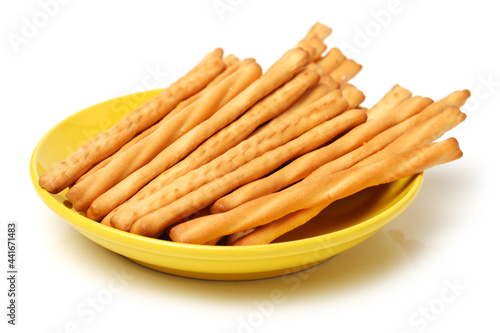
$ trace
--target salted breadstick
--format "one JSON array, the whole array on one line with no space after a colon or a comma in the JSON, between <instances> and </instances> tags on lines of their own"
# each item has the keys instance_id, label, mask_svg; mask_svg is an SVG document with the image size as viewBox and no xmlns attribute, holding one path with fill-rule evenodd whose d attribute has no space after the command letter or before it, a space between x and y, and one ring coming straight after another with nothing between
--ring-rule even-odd
<instances>
[{"instance_id":1,"label":"salted breadstick","mask_svg":"<svg viewBox=\"0 0 500 333\"><path fill-rule=\"evenodd\" d=\"M170 230L170 238L176 242L200 244L217 237L230 234L264 225L296 211L331 203L360 191L366 188L394 181L423 171L433 166L453 161L461 157L462 153L455 138L451 138L442 142L425 145L402 152L375 164L351 168L313 181L301 182L282 191L262 197L246 203L228 212L203 217L179 224Z\"/></svg>"},{"instance_id":2,"label":"salted breadstick","mask_svg":"<svg viewBox=\"0 0 500 333\"><path fill-rule=\"evenodd\" d=\"M460 123L465 119L465 115L455 106L451 106L446 109L431 117L419 123L410 130L406 131L389 144L382 149L357 163L354 167L377 163L398 153L421 145L430 143L440 137L446 132ZM245 245L268 244L278 237L305 223L317 215L329 205L327 204L319 206L305 209L293 213L247 233L248 237L239 237L238 240L233 241L234 245ZM323 176L345 169L352 166L353 162L348 162L344 159L344 165L338 165L342 163L333 163L328 167L318 169L305 179L319 179ZM376 137L370 141L379 142ZM421 113L411 118L417 118ZM394 127L385 132L391 132ZM372 143L362 146L358 150ZM341 158L333 162L340 162Z\"/></svg>"},{"instance_id":3,"label":"salted breadstick","mask_svg":"<svg viewBox=\"0 0 500 333\"><path fill-rule=\"evenodd\" d=\"M304 94L307 90L317 83L319 78L318 74L310 70L303 70L290 80L257 103L239 118L215 134L204 142L195 150L184 159L182 163L178 163L165 171L149 183L130 199L125 205L132 201L140 200L150 195L169 184L174 180L184 175L188 172L201 166L209 162L229 149L235 146L242 141L259 126L277 116L285 110ZM327 93L326 90L323 95Z\"/></svg>"},{"instance_id":4,"label":"salted breadstick","mask_svg":"<svg viewBox=\"0 0 500 333\"><path fill-rule=\"evenodd\" d=\"M288 142L253 159L236 169L196 189L175 201L149 213L136 221L131 228L131 232L149 235L154 234L187 216L210 205L213 201L236 188L268 173L294 157L316 148L332 139L344 131L365 121L366 115L364 111L358 110L350 110L318 125L295 139Z\"/></svg>"},{"instance_id":5,"label":"salted breadstick","mask_svg":"<svg viewBox=\"0 0 500 333\"><path fill-rule=\"evenodd\" d=\"M288 51L260 77L248 87L222 107L211 117L182 136L161 152L147 164L134 172L103 194L112 196L111 201L119 203L123 203L154 178L186 156L200 144L216 132L232 122L257 102L287 81L304 68L308 60L307 51L297 48Z\"/></svg>"},{"instance_id":6,"label":"salted breadstick","mask_svg":"<svg viewBox=\"0 0 500 333\"><path fill-rule=\"evenodd\" d=\"M243 186L224 197L216 201L211 208L211 213L217 213L229 210L245 202L256 198L279 190L302 179L321 166L355 149L385 130L421 111L432 103L430 99L417 96L410 99L404 102L397 107L375 119L361 124L330 144L302 156L270 175Z\"/></svg>"},{"instance_id":7,"label":"salted breadstick","mask_svg":"<svg viewBox=\"0 0 500 333\"><path fill-rule=\"evenodd\" d=\"M339 83L342 88L344 86L362 70L362 66L353 60L351 59L347 59L340 64L337 68L333 70L330 74L335 81Z\"/></svg>"},{"instance_id":8,"label":"salted breadstick","mask_svg":"<svg viewBox=\"0 0 500 333\"><path fill-rule=\"evenodd\" d=\"M231 172L249 161L266 152L284 144L314 127L346 110L348 103L342 96L341 92L336 90L314 103L291 114L287 112L275 118L265 125L262 132L243 141L220 156L196 169L191 171L155 193L116 212L111 218L111 224L116 228L123 230L129 230L134 220L139 218L169 204L197 188L211 181Z\"/></svg>"},{"instance_id":9,"label":"salted breadstick","mask_svg":"<svg viewBox=\"0 0 500 333\"><path fill-rule=\"evenodd\" d=\"M94 166L87 172L80 177L75 183L76 184L95 172L104 167L119 156L122 153L133 145L137 143L153 132L162 124L210 91L213 87L240 68L242 64L238 58L230 54L223 59L226 66L225 70L208 83L206 87L197 93L185 100L179 103L172 111L168 113L157 123L138 134L112 155L98 163L98 164Z\"/></svg>"},{"instance_id":10,"label":"salted breadstick","mask_svg":"<svg viewBox=\"0 0 500 333\"><path fill-rule=\"evenodd\" d=\"M346 60L346 58L338 48L333 48L328 51L326 55L320 58L316 61L316 64L326 73L330 73L337 68L340 64Z\"/></svg>"},{"instance_id":11,"label":"salted breadstick","mask_svg":"<svg viewBox=\"0 0 500 333\"><path fill-rule=\"evenodd\" d=\"M151 126L173 109L178 103L199 91L225 68L222 58L222 50L218 49L205 56L201 62L185 75L171 85L158 95L124 117L119 123L86 142L67 158L63 161L49 168L39 179L39 185L51 193L58 193L72 184L93 165L111 155L138 133Z\"/></svg>"},{"instance_id":12,"label":"salted breadstick","mask_svg":"<svg viewBox=\"0 0 500 333\"><path fill-rule=\"evenodd\" d=\"M208 93L159 126L153 133L131 147L103 168L74 186L65 195L77 211L86 210L94 200L133 172L146 164L172 143L184 134L211 116L218 110L257 79L261 74L261 67L252 59L246 59L243 66L218 84ZM94 206L87 213L87 217L99 220L112 209L107 212L107 202L99 202L98 209Z\"/></svg>"}]
</instances>

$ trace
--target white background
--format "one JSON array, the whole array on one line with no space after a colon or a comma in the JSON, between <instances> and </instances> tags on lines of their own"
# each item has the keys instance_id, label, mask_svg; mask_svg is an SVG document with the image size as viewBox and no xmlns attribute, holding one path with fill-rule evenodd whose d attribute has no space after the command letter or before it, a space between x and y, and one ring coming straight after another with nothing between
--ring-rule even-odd
<instances>
[{"instance_id":1,"label":"white background","mask_svg":"<svg viewBox=\"0 0 500 333\"><path fill-rule=\"evenodd\" d=\"M402 0L352 1L249 1L241 0L169 1L27 1L3 1L0 6L1 177L1 239L0 260L3 271L7 271L6 222L16 220L18 245L17 326L7 325L7 278L0 278L1 332L19 332L117 332L122 331L189 332L300 332L313 329L334 332L497 332L500 294L498 265L499 243L497 154L499 139L500 53L498 43L500 21L492 0L460 1ZM364 67L352 82L367 95L364 106L371 106L396 83L418 94L438 100L454 90L470 89L474 96L464 108L468 120L449 133L459 139L464 155L461 160L427 171L420 194L408 210L372 238L312 270L288 277L246 282L213 282L181 278L145 269L90 242L44 206L33 189L29 175L29 158L37 142L53 125L73 113L98 102L140 90L165 87L194 65L205 53L219 46L241 58L254 57L265 69L286 50L295 44L317 20L334 28L326 42L330 47L338 46ZM283 295L275 304L271 295Z\"/></svg>"}]
</instances>

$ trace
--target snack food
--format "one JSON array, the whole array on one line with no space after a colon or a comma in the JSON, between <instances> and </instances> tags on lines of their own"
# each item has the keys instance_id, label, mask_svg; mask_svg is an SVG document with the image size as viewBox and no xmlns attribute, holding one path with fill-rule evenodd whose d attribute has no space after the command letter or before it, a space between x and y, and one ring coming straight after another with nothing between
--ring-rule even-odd
<instances>
[{"instance_id":1,"label":"snack food","mask_svg":"<svg viewBox=\"0 0 500 333\"><path fill-rule=\"evenodd\" d=\"M69 187L66 196L77 211L86 211L87 217L108 226L141 235L182 242L210 245L220 244L237 245L265 244L310 220L332 202L365 188L399 179L463 156L455 138L448 138L441 142L433 142L466 118L460 109L470 95L469 90L456 91L436 102L427 97L413 96L411 91L396 84L373 107L364 107L365 92L351 82L363 67L353 59L349 59L337 48L328 49L325 40L332 31L329 27L317 22L294 47L286 51L264 74L254 59L241 60L233 55L224 56L221 48L206 55L198 65L156 97L125 116L118 124L87 142L64 161L57 164L40 177L39 184L53 194Z\"/></svg>"},{"instance_id":2,"label":"snack food","mask_svg":"<svg viewBox=\"0 0 500 333\"><path fill-rule=\"evenodd\" d=\"M188 243L202 244L220 236L237 232L260 226L276 220L296 211L328 204L332 202L357 192L365 188L389 182L421 172L430 167L455 160L463 156L455 138L450 138L442 142L428 144L405 151L392 156L378 163L352 168L314 180L296 184L285 190L255 199L225 213L209 215L179 224L170 230L170 236L174 241Z\"/></svg>"},{"instance_id":3,"label":"snack food","mask_svg":"<svg viewBox=\"0 0 500 333\"><path fill-rule=\"evenodd\" d=\"M225 65L222 59L222 49L218 48L208 54L188 73L172 84L157 96L125 116L117 125L93 138L80 147L66 159L47 170L39 179L40 186L52 193L57 193L69 186L94 164L99 162L115 152L135 135L153 125L174 108L178 103L199 91L224 69Z\"/></svg>"}]
</instances>

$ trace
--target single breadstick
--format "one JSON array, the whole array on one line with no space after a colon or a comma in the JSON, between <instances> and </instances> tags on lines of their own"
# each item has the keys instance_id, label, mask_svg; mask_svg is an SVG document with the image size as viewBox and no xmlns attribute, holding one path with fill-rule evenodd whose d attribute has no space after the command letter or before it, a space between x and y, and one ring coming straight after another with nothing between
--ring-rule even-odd
<instances>
[{"instance_id":1,"label":"single breadstick","mask_svg":"<svg viewBox=\"0 0 500 333\"><path fill-rule=\"evenodd\" d=\"M342 89L342 94L349 102L349 109L353 109L358 107L365 99L365 95L358 89L353 85L351 84L346 84Z\"/></svg>"},{"instance_id":2,"label":"single breadstick","mask_svg":"<svg viewBox=\"0 0 500 333\"><path fill-rule=\"evenodd\" d=\"M275 118L265 125L265 129L258 134L243 141L208 163L203 165L197 169L193 170L151 195L137 202L127 205L123 210L115 212L111 219L112 226L122 230L129 230L135 220L155 210L167 205L197 188L213 180L231 172L249 161L266 152L286 143L321 123L336 116L347 108L348 104L339 91L335 90L316 102L291 114L287 112Z\"/></svg>"},{"instance_id":3,"label":"single breadstick","mask_svg":"<svg viewBox=\"0 0 500 333\"><path fill-rule=\"evenodd\" d=\"M331 34L332 30L331 28L319 22L316 22L310 29L306 34L306 38L311 38L314 36L318 37L319 39L323 41L324 40Z\"/></svg>"},{"instance_id":4,"label":"single breadstick","mask_svg":"<svg viewBox=\"0 0 500 333\"><path fill-rule=\"evenodd\" d=\"M269 244L279 237L296 228L308 222L329 205L327 204L324 205L300 210L293 212L267 224L249 230L243 235L229 245L238 246L258 245Z\"/></svg>"},{"instance_id":5,"label":"single breadstick","mask_svg":"<svg viewBox=\"0 0 500 333\"><path fill-rule=\"evenodd\" d=\"M163 188L174 180L210 161L241 142L259 126L274 118L284 111L298 99L310 88L318 82L319 76L314 72L310 70L303 70L293 78L264 98L252 107L239 118L209 138L198 147L180 163L175 164L150 182L129 200L125 205L131 201L140 200Z\"/></svg>"},{"instance_id":6,"label":"single breadstick","mask_svg":"<svg viewBox=\"0 0 500 333\"><path fill-rule=\"evenodd\" d=\"M131 147L103 168L74 186L67 192L66 196L78 212L87 209L92 203L92 207L87 212L87 217L95 220L99 220L112 210L116 205L114 201L110 201L105 198L95 199L129 175L146 164L181 136L211 116L218 110L257 79L261 74L261 67L252 59L246 59L240 68L211 89L208 93L162 124L151 134Z\"/></svg>"},{"instance_id":7,"label":"single breadstick","mask_svg":"<svg viewBox=\"0 0 500 333\"><path fill-rule=\"evenodd\" d=\"M222 49L217 49L204 57L202 61L186 74L167 88L161 93L124 117L119 123L86 142L67 158L63 161L49 168L39 179L39 185L51 193L58 193L72 184L93 165L111 155L138 133L153 125L175 107L178 103L199 91L225 68L222 58Z\"/></svg>"},{"instance_id":8,"label":"single breadstick","mask_svg":"<svg viewBox=\"0 0 500 333\"><path fill-rule=\"evenodd\" d=\"M304 68L308 60L307 51L297 48L288 51L261 76L248 87L227 103L212 116L182 136L161 152L147 164L134 172L103 194L104 195L110 194L114 196L111 201L118 203L123 203L154 178L186 156L205 140L237 118L257 102L287 81Z\"/></svg>"},{"instance_id":9,"label":"single breadstick","mask_svg":"<svg viewBox=\"0 0 500 333\"><path fill-rule=\"evenodd\" d=\"M149 235L153 235L185 217L208 206L217 199L243 184L263 176L289 160L299 155L316 148L332 139L339 134L366 120L366 112L359 110L351 110L318 125L295 139L288 142L253 159L236 169L196 189L182 197L144 216L136 221L131 228L131 232Z\"/></svg>"},{"instance_id":10,"label":"single breadstick","mask_svg":"<svg viewBox=\"0 0 500 333\"><path fill-rule=\"evenodd\" d=\"M412 96L412 92L396 84L391 90L387 92L385 96L377 103L371 108L367 111L368 119L371 119L388 109L391 109L402 103L404 101Z\"/></svg>"},{"instance_id":11,"label":"single breadstick","mask_svg":"<svg viewBox=\"0 0 500 333\"><path fill-rule=\"evenodd\" d=\"M330 144L307 154L301 156L279 170L270 175L243 186L215 202L211 209L212 213L224 212L233 208L245 202L256 198L279 190L302 179L321 166L355 149L385 130L421 111L432 103L430 99L417 96L410 99L404 102L397 107L375 119L364 123L354 128Z\"/></svg>"},{"instance_id":12,"label":"single breadstick","mask_svg":"<svg viewBox=\"0 0 500 333\"><path fill-rule=\"evenodd\" d=\"M337 68L340 64L346 60L346 58L338 48L333 48L328 51L326 55L316 61L316 64L321 68L322 68L325 73L330 73Z\"/></svg>"},{"instance_id":13,"label":"single breadstick","mask_svg":"<svg viewBox=\"0 0 500 333\"><path fill-rule=\"evenodd\" d=\"M227 212L203 217L180 224L171 229L169 235L176 242L201 244L215 238L267 224L296 211L328 204L369 187L391 182L423 171L433 166L453 161L461 157L462 153L455 138L451 138L442 142L428 144L399 153L378 163L364 166L355 167L311 181L301 182L285 190L256 199Z\"/></svg>"},{"instance_id":14,"label":"single breadstick","mask_svg":"<svg viewBox=\"0 0 500 333\"><path fill-rule=\"evenodd\" d=\"M76 184L95 172L104 167L133 145L137 143L156 130L159 126L194 102L207 93L216 85L240 68L242 64L238 58L233 55L229 55L224 58L224 62L226 65L226 69L216 77L203 89L180 103L170 112L166 115L157 123L138 134L132 139L124 145L116 152L114 154L103 160L93 167L79 178L75 183Z\"/></svg>"},{"instance_id":15,"label":"single breadstick","mask_svg":"<svg viewBox=\"0 0 500 333\"><path fill-rule=\"evenodd\" d=\"M335 81L339 83L342 88L345 85L361 71L362 66L353 60L351 59L347 59L340 64L337 68L333 70L330 74Z\"/></svg>"}]
</instances>

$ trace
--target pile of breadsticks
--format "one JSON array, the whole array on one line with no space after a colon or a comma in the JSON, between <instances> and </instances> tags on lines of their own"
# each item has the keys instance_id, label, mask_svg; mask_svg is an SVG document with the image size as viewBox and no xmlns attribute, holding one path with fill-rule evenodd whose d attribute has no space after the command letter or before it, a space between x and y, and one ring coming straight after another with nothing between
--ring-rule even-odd
<instances>
[{"instance_id":1,"label":"pile of breadsticks","mask_svg":"<svg viewBox=\"0 0 500 333\"><path fill-rule=\"evenodd\" d=\"M469 91L456 91L436 102L427 97L413 96L409 90L395 84L372 108L361 107L366 95L349 82L362 68L336 48L327 49L324 40L332 32L329 27L317 22L295 46L287 51L265 73L253 58L241 60L233 55L224 56L221 48L210 52L187 73L156 96L128 114L115 125L85 143L66 159L47 170L39 179L39 185L54 194L68 188L66 196L76 211L85 211L88 218L111 227L137 234L187 243L240 245L265 244L312 219L331 203L369 187L394 181L423 171L428 168L460 158L462 153L455 138L435 141L466 118L460 109L470 95Z\"/></svg>"}]
</instances>

